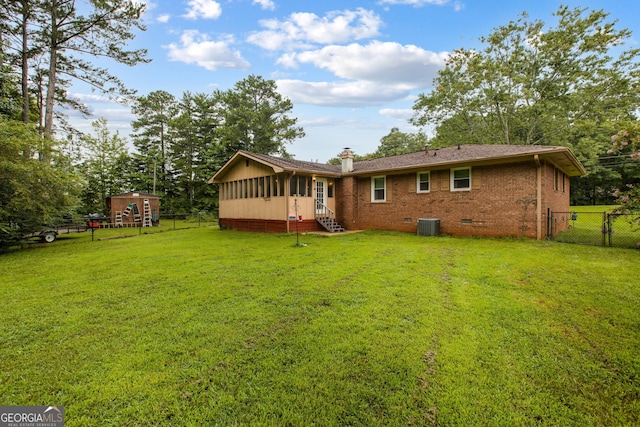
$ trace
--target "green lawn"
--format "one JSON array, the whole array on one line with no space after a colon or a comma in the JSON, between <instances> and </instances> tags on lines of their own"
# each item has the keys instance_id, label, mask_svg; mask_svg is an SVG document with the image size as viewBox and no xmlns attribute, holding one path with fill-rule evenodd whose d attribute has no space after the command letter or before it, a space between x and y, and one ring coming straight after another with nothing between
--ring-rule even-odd
<instances>
[{"instance_id":1,"label":"green lawn","mask_svg":"<svg viewBox=\"0 0 640 427\"><path fill-rule=\"evenodd\" d=\"M333 237L300 236L306 247L295 247L296 236L242 233L204 227L92 242L90 233L63 236L53 244L34 244L27 249L0 255L0 405L64 405L66 426L103 425L291 425L296 426L393 425L612 425L640 424L640 294L638 251L534 241L420 237L401 233L364 232Z\"/></svg>"}]
</instances>

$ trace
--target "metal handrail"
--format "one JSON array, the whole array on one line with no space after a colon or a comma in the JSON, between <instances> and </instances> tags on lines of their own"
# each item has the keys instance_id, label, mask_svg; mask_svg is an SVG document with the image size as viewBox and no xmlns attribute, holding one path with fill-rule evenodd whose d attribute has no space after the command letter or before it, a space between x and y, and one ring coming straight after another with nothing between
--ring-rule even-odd
<instances>
[{"instance_id":1,"label":"metal handrail","mask_svg":"<svg viewBox=\"0 0 640 427\"><path fill-rule=\"evenodd\" d=\"M315 199L315 204L314 217L317 218L320 216L328 216L326 215L318 214L319 211L322 211L324 213L328 213L330 218L335 218L335 212L327 206L325 205L317 199Z\"/></svg>"}]
</instances>

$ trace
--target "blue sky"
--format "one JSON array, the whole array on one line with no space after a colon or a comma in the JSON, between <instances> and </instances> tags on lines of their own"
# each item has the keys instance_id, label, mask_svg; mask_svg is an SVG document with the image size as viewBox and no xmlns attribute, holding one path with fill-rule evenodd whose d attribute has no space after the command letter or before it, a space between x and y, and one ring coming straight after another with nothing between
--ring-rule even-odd
<instances>
[{"instance_id":1,"label":"blue sky","mask_svg":"<svg viewBox=\"0 0 640 427\"><path fill-rule=\"evenodd\" d=\"M553 15L561 2L542 0L382 0L375 1L335 0L146 0L147 10L144 19L148 31L138 34L130 48L147 48L152 62L131 68L113 63L107 64L110 70L141 95L157 90L165 90L180 98L184 92L203 93L231 88L238 81L252 74L275 80L280 93L292 100L294 107L292 115L305 130L307 136L287 146L287 150L298 159L324 162L348 146L360 155L375 151L382 137L395 127L408 133L419 130L407 124L416 95L432 90L432 80L443 66L448 54L457 48L480 47L479 38L490 33L492 29L517 19L522 12L555 26ZM112 131L128 139L132 117L129 108L111 102L79 85L71 87L71 94L89 105L95 117L87 121L72 117L72 122L81 130L90 132L90 122L100 117L106 118ZM603 9L610 13L610 19L618 20L618 28L628 28L634 32L629 47L640 47L640 3L636 0L563 1L564 5Z\"/></svg>"}]
</instances>

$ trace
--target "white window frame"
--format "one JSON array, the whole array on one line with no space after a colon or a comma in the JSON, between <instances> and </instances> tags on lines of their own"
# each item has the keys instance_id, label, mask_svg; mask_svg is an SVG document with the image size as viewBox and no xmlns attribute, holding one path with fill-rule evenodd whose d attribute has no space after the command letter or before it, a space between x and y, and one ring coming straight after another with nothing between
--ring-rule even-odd
<instances>
[{"instance_id":1,"label":"white window frame","mask_svg":"<svg viewBox=\"0 0 640 427\"><path fill-rule=\"evenodd\" d=\"M416 189L417 193L429 193L430 191L431 186L430 171L420 171L422 172L417 172L416 177ZM421 182L425 182L420 180L420 176L422 175L426 175L428 176L428 180L426 181L428 184L428 190L422 190L420 187Z\"/></svg>"},{"instance_id":2,"label":"white window frame","mask_svg":"<svg viewBox=\"0 0 640 427\"><path fill-rule=\"evenodd\" d=\"M381 203L386 202L386 193L387 195L386 186L386 176L375 176L371 178L371 202L374 203ZM377 179L382 179L383 181L383 186L382 188L376 188L375 184L376 180ZM376 190L380 190L381 189L383 191L384 197L381 199L377 199L376 196Z\"/></svg>"},{"instance_id":3,"label":"white window frame","mask_svg":"<svg viewBox=\"0 0 640 427\"><path fill-rule=\"evenodd\" d=\"M452 168L450 171L450 191L471 191L472 185L472 168L470 167L463 167L459 168ZM454 185L456 181L455 177L455 173L456 171L460 171L463 170L468 170L469 174L468 179L469 182L468 187L456 188L455 189L455 185ZM463 178L466 179L468 178Z\"/></svg>"}]
</instances>

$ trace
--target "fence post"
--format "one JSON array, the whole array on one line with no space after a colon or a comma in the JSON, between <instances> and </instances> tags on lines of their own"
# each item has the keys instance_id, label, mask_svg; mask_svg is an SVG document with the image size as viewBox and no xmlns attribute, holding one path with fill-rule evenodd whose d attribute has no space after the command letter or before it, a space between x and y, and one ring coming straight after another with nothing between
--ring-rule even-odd
<instances>
[{"instance_id":1,"label":"fence post","mask_svg":"<svg viewBox=\"0 0 640 427\"><path fill-rule=\"evenodd\" d=\"M607 227L606 212L603 212L602 215L602 227L601 225L602 231L602 242L601 242L603 247L606 246L606 236L608 232Z\"/></svg>"},{"instance_id":2,"label":"fence post","mask_svg":"<svg viewBox=\"0 0 640 427\"><path fill-rule=\"evenodd\" d=\"M609 247L613 246L612 245L612 237L613 233L612 226L613 222L612 221L612 214L608 213L607 216L608 227Z\"/></svg>"}]
</instances>

